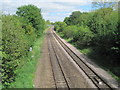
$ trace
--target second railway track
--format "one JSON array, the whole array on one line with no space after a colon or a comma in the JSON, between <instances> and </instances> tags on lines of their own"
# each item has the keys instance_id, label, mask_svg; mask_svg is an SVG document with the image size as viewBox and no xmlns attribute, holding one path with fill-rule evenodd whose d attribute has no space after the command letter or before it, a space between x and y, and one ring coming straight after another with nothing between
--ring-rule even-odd
<instances>
[{"instance_id":1,"label":"second railway track","mask_svg":"<svg viewBox=\"0 0 120 90\"><path fill-rule=\"evenodd\" d=\"M70 61L69 63L69 58L65 56L64 51L63 53L57 43L59 43L62 47L63 49L64 47L64 50L72 59L79 67L87 76L95 86L96 88L100 90L101 89L107 89L112 90L113 88L105 81L90 67L77 55L59 38L53 30L50 30L48 34L49 44L49 48L51 60L51 64L53 68L53 72L54 78L56 84L56 88L69 88L67 89L74 88L78 88L82 86L83 84L81 80L83 80L82 77L78 71ZM85 88L87 87L90 88L89 85L84 86L86 87L82 87ZM54 60L56 59L57 61Z\"/></svg>"}]
</instances>

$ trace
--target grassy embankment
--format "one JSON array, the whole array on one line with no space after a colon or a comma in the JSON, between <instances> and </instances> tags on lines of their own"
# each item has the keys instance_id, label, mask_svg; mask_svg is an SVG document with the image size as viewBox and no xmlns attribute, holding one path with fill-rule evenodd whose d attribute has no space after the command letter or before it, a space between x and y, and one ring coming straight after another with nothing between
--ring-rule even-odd
<instances>
[{"instance_id":1,"label":"grassy embankment","mask_svg":"<svg viewBox=\"0 0 120 90\"><path fill-rule=\"evenodd\" d=\"M40 54L41 48L44 38L44 34L34 42L33 50L29 52L29 53L28 57L22 58L26 60L27 58L27 62L23 64L19 67L18 66L18 70L16 72L16 77L15 82L11 83L10 88L33 88L34 87L33 84L33 80L35 76L35 74L34 73L37 67L37 62L41 55Z\"/></svg>"},{"instance_id":2,"label":"grassy embankment","mask_svg":"<svg viewBox=\"0 0 120 90\"><path fill-rule=\"evenodd\" d=\"M117 73L118 73L120 69L120 67L112 67L112 65L109 65L105 63L106 61L110 59L110 58L99 55L99 51L98 53L94 47L81 47L76 45L76 43L72 42L72 38L68 38L68 39L63 37L65 36L61 33L57 33L60 37L64 38L66 41L70 43L74 46L82 53L88 57L98 65L105 70L110 74L111 74L113 78L114 78L119 82L120 82L120 78L119 75L114 74Z\"/></svg>"}]
</instances>

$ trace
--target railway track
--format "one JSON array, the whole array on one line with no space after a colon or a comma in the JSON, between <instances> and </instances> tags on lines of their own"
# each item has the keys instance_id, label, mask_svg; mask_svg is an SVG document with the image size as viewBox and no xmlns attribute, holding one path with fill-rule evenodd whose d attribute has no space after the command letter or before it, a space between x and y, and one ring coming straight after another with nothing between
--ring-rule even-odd
<instances>
[{"instance_id":1,"label":"railway track","mask_svg":"<svg viewBox=\"0 0 120 90\"><path fill-rule=\"evenodd\" d=\"M53 45L52 46L52 41L50 36L50 32L48 36L49 40L48 43L49 41L49 46L50 58L52 69L53 74L54 78L54 83L55 81L56 88L68 88L68 85L65 78L64 74L60 65L58 56L57 55Z\"/></svg>"},{"instance_id":2,"label":"railway track","mask_svg":"<svg viewBox=\"0 0 120 90\"><path fill-rule=\"evenodd\" d=\"M61 40L53 30L51 30L49 31L47 36L49 40L48 41L50 56L50 58L52 69L53 74L55 83L56 84L56 88L68 88L66 89L75 88L80 88L78 87L86 88L86 87L89 88L93 88L89 86L87 82L83 82L83 78L80 74L80 73L76 68L72 62L70 62L69 58L64 54L64 51L70 56L75 64L77 64L80 69L82 70L95 86L96 88L100 90L102 89L106 89L113 90L113 88L105 81L91 68L77 55ZM64 50L63 52L61 49L58 44L59 43ZM84 85L85 87L83 87Z\"/></svg>"}]
</instances>

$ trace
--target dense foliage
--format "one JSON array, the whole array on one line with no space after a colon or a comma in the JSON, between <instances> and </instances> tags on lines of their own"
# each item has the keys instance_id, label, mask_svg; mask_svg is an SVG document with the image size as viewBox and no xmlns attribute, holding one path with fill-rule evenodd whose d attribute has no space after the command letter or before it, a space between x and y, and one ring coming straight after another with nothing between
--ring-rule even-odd
<instances>
[{"instance_id":1,"label":"dense foliage","mask_svg":"<svg viewBox=\"0 0 120 90\"><path fill-rule=\"evenodd\" d=\"M58 22L60 21L57 22L53 25L55 25L55 30L58 32L63 32L61 31L65 28L66 24L65 22Z\"/></svg>"},{"instance_id":2,"label":"dense foliage","mask_svg":"<svg viewBox=\"0 0 120 90\"><path fill-rule=\"evenodd\" d=\"M73 37L74 43L75 41L77 45L84 46L90 45L90 41L91 42L93 38L93 34L89 29L89 28L84 26L80 26L77 28L77 32L76 30L74 34L73 33ZM74 27L74 29L75 29L75 28Z\"/></svg>"},{"instance_id":3,"label":"dense foliage","mask_svg":"<svg viewBox=\"0 0 120 90\"><path fill-rule=\"evenodd\" d=\"M107 58L105 62L104 60L104 65L107 65L111 67L111 69L113 69L112 67L119 67L120 63L120 31L119 26L120 28L120 22L118 19L118 10L113 8L112 9L110 4L110 7L103 7L90 12L85 12L81 13L80 11L71 12L73 13L68 17L65 18L64 21L67 24L66 27L61 30L58 29L63 26L61 26L55 22L55 29L57 29L62 33L65 38L72 38L72 40L71 40L76 46L80 48L83 47L92 47L96 54L97 54L101 57L103 57ZM118 71L120 70L118 69L117 71L117 69L113 71L118 75L120 75ZM74 24L74 28L73 26Z\"/></svg>"},{"instance_id":4,"label":"dense foliage","mask_svg":"<svg viewBox=\"0 0 120 90\"><path fill-rule=\"evenodd\" d=\"M36 32L37 36L41 36L40 35L44 29L44 22L45 22L41 15L41 10L35 6L33 5L29 5L25 6L19 7L17 12L16 13L17 15L24 18L24 20L31 24L33 28L34 26L35 29L35 34Z\"/></svg>"},{"instance_id":5,"label":"dense foliage","mask_svg":"<svg viewBox=\"0 0 120 90\"><path fill-rule=\"evenodd\" d=\"M69 38L73 38L74 35L75 37L75 33L77 29L78 28L74 25L70 25L72 26L66 26L62 32L64 35L64 37Z\"/></svg>"},{"instance_id":6,"label":"dense foliage","mask_svg":"<svg viewBox=\"0 0 120 90\"><path fill-rule=\"evenodd\" d=\"M79 23L81 21L79 19L81 14L83 14L79 11L76 11L72 12L73 13L69 16L71 17L66 17L64 20L64 22L68 25L75 25Z\"/></svg>"},{"instance_id":7,"label":"dense foliage","mask_svg":"<svg viewBox=\"0 0 120 90\"><path fill-rule=\"evenodd\" d=\"M36 40L37 36L41 36L42 33L44 28L44 20L41 15L40 9L35 6L31 5L26 5L28 6L23 6L18 8L17 15L2 15L2 47L1 45L2 51L2 81L3 87L7 87L11 84L10 83L15 81L16 71L19 66L19 68L26 62L28 61L24 59L24 58L28 56L29 51L30 47L32 47L34 41Z\"/></svg>"}]
</instances>

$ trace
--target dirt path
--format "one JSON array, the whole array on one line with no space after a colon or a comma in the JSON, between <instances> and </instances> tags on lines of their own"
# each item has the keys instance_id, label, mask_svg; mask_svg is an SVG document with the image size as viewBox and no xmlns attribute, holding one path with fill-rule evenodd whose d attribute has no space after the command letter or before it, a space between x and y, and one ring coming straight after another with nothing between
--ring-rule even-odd
<instances>
[{"instance_id":1,"label":"dirt path","mask_svg":"<svg viewBox=\"0 0 120 90\"><path fill-rule=\"evenodd\" d=\"M35 81L34 79L35 88L55 88L55 85L53 75L51 66L49 53L48 49L48 45L47 38L46 36L43 44L42 51L41 56L42 54L40 61L39 59L38 64L37 67L38 65L35 75Z\"/></svg>"}]
</instances>

